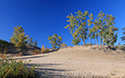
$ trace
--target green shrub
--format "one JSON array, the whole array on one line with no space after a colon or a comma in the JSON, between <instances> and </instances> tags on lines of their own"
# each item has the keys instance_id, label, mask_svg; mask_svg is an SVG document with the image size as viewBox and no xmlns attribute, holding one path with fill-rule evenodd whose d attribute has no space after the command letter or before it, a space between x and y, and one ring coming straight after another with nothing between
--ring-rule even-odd
<instances>
[{"instance_id":1,"label":"green shrub","mask_svg":"<svg viewBox=\"0 0 125 78\"><path fill-rule=\"evenodd\" d=\"M93 44L87 43L86 46L89 46Z\"/></svg>"},{"instance_id":2,"label":"green shrub","mask_svg":"<svg viewBox=\"0 0 125 78\"><path fill-rule=\"evenodd\" d=\"M0 78L36 78L36 74L34 70L35 68L35 66L30 67L26 67L26 66L28 64L28 61L27 63L27 64L26 63L25 61L19 59L19 60L10 59L6 59L2 58L4 59L0 59ZM30 62L31 61L30 59L29 63Z\"/></svg>"},{"instance_id":3,"label":"green shrub","mask_svg":"<svg viewBox=\"0 0 125 78\"><path fill-rule=\"evenodd\" d=\"M120 49L124 48L124 45L116 45L115 48L119 48Z\"/></svg>"}]
</instances>

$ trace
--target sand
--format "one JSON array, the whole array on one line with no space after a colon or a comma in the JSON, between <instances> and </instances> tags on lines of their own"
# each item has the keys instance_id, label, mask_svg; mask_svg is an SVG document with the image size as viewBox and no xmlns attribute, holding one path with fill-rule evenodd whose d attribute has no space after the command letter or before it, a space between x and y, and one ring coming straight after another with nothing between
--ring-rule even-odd
<instances>
[{"instance_id":1,"label":"sand","mask_svg":"<svg viewBox=\"0 0 125 78\"><path fill-rule=\"evenodd\" d=\"M125 78L125 52L120 50L115 50L98 48L98 46L95 46L97 47L93 49L92 50L90 46L73 46L75 47L63 48L58 50L50 53L34 55L18 57L14 57L15 59L19 59L19 58L28 60L32 60L31 61L29 64L29 66L34 65L34 64L38 66L35 67L39 69L36 69L36 73L37 72L42 76L50 78L55 78L68 77L85 78L83 77L90 78L103 78L107 77L116 78ZM93 47L95 47L94 45Z\"/></svg>"}]
</instances>

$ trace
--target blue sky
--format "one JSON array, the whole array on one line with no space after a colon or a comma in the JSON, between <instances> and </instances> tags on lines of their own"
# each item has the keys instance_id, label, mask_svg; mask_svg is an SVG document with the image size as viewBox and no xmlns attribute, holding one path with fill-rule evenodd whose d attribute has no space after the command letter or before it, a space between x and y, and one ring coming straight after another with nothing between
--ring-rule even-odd
<instances>
[{"instance_id":1,"label":"blue sky","mask_svg":"<svg viewBox=\"0 0 125 78\"><path fill-rule=\"evenodd\" d=\"M115 22L116 23L115 25L118 29L119 27L118 36L118 41L115 43L118 44L119 42L123 43L120 38L121 36L122 38L122 32L121 28L125 27L125 0L0 0L0 39L2 39L8 41L9 41L10 37L12 37L12 32L15 30L12 28L18 26L16 25L22 26L26 34L33 38L33 40L37 40L38 41L38 45L40 48L43 44L44 45L50 48L51 48L51 45L47 39L50 34L50 36L52 35L55 33L56 33L63 38L63 42L65 42L68 46L72 46L71 42L72 42L73 37L72 36L68 30L64 28L67 24L67 20L66 16L71 13L73 13L73 14L79 10L83 11L81 12L88 11L93 14L96 19L97 14L101 11L105 13L106 14L111 14L116 17ZM89 42L89 40L86 40L86 42ZM79 43L82 44L82 43L83 42Z\"/></svg>"}]
</instances>

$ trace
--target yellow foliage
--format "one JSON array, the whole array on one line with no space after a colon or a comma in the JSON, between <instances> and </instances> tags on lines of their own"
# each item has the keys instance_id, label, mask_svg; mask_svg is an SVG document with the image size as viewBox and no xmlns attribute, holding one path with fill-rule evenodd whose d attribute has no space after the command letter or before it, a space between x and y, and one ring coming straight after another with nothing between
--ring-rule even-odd
<instances>
[{"instance_id":1,"label":"yellow foliage","mask_svg":"<svg viewBox=\"0 0 125 78\"><path fill-rule=\"evenodd\" d=\"M67 46L67 44L63 43L61 45L63 48Z\"/></svg>"},{"instance_id":2,"label":"yellow foliage","mask_svg":"<svg viewBox=\"0 0 125 78\"><path fill-rule=\"evenodd\" d=\"M17 56L18 56L17 52L16 55Z\"/></svg>"},{"instance_id":3,"label":"yellow foliage","mask_svg":"<svg viewBox=\"0 0 125 78\"><path fill-rule=\"evenodd\" d=\"M35 53L34 51L33 55L37 54Z\"/></svg>"},{"instance_id":4,"label":"yellow foliage","mask_svg":"<svg viewBox=\"0 0 125 78\"><path fill-rule=\"evenodd\" d=\"M49 49L47 48L48 47L44 48L44 44L43 46L42 44L41 53L45 53L49 52Z\"/></svg>"},{"instance_id":5,"label":"yellow foliage","mask_svg":"<svg viewBox=\"0 0 125 78\"><path fill-rule=\"evenodd\" d=\"M4 49L4 53L7 53L8 49L6 46Z\"/></svg>"},{"instance_id":6,"label":"yellow foliage","mask_svg":"<svg viewBox=\"0 0 125 78\"><path fill-rule=\"evenodd\" d=\"M36 49L32 51L34 55L35 54L40 54L40 51L37 49Z\"/></svg>"},{"instance_id":7,"label":"yellow foliage","mask_svg":"<svg viewBox=\"0 0 125 78\"><path fill-rule=\"evenodd\" d=\"M19 55L22 56L22 52L20 52Z\"/></svg>"}]
</instances>

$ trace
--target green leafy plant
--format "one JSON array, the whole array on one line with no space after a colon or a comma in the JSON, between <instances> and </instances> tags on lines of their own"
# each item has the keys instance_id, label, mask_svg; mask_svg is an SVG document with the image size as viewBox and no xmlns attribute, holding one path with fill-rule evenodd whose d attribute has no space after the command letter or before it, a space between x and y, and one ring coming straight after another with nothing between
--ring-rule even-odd
<instances>
[{"instance_id":1,"label":"green leafy plant","mask_svg":"<svg viewBox=\"0 0 125 78\"><path fill-rule=\"evenodd\" d=\"M15 60L11 58L10 59L6 59L2 58L4 59L0 59L0 78L36 78L37 76L34 70L35 70L35 66L29 67L30 68L26 67L26 61L21 60L19 59L20 60ZM28 62L27 63L28 65Z\"/></svg>"}]
</instances>

